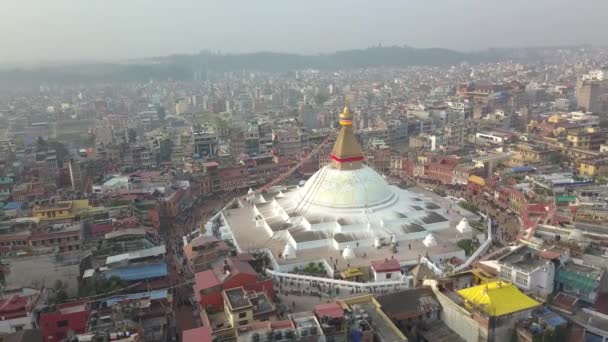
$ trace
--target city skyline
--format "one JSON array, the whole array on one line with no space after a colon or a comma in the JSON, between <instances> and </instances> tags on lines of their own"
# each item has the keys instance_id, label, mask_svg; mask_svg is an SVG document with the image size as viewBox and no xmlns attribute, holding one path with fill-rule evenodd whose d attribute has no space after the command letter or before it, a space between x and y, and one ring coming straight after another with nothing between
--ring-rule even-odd
<instances>
[{"instance_id":1,"label":"city skyline","mask_svg":"<svg viewBox=\"0 0 608 342\"><path fill-rule=\"evenodd\" d=\"M608 9L608 3L594 0L592 6L578 6L571 2L542 0L530 3L519 0L501 4L500 10L494 4L477 0L433 4L412 2L377 3L336 1L327 3L316 0L304 4L270 1L263 4L240 1L225 4L186 0L178 4L151 4L143 1L90 3L86 4L71 0L53 2L52 6L40 0L25 3L9 0L4 5L6 13L14 13L0 22L0 29L9 33L0 38L4 50L0 55L0 64L53 62L58 61L101 61L133 59L184 53L190 54L205 50L238 53L269 51L311 55L379 45L406 45L422 48L437 47L463 51L480 50L493 47L513 47L586 44L605 45L608 41L602 34L608 27L608 23L600 18Z\"/></svg>"}]
</instances>

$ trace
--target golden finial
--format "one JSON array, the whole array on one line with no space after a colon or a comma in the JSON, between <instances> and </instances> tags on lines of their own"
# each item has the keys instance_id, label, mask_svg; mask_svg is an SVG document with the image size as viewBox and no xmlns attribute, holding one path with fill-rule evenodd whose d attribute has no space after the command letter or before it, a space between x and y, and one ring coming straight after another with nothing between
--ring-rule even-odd
<instances>
[{"instance_id":1,"label":"golden finial","mask_svg":"<svg viewBox=\"0 0 608 342\"><path fill-rule=\"evenodd\" d=\"M340 118L340 125L345 126L352 126L353 115L352 114L350 110L350 105L349 107L350 100L347 96L344 101L345 105L343 111L339 116Z\"/></svg>"}]
</instances>

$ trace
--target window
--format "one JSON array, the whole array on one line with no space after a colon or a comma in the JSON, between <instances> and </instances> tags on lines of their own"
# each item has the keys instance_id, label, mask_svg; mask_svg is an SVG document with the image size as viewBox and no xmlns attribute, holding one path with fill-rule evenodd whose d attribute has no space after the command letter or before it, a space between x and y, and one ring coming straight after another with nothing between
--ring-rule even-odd
<instances>
[{"instance_id":1,"label":"window","mask_svg":"<svg viewBox=\"0 0 608 342\"><path fill-rule=\"evenodd\" d=\"M68 320L62 320L57 322L57 327L65 327L69 325L69 324Z\"/></svg>"},{"instance_id":2,"label":"window","mask_svg":"<svg viewBox=\"0 0 608 342\"><path fill-rule=\"evenodd\" d=\"M239 318L243 318L247 317L247 312L243 312L239 313Z\"/></svg>"},{"instance_id":3,"label":"window","mask_svg":"<svg viewBox=\"0 0 608 342\"><path fill-rule=\"evenodd\" d=\"M511 274L512 270L511 268L505 267L504 266L500 268L500 278L507 280L510 280L511 278Z\"/></svg>"},{"instance_id":4,"label":"window","mask_svg":"<svg viewBox=\"0 0 608 342\"><path fill-rule=\"evenodd\" d=\"M392 273L387 273L386 275L386 279L390 279L392 275Z\"/></svg>"},{"instance_id":5,"label":"window","mask_svg":"<svg viewBox=\"0 0 608 342\"><path fill-rule=\"evenodd\" d=\"M517 272L515 282L523 286L527 286L528 284L528 275L521 272Z\"/></svg>"}]
</instances>

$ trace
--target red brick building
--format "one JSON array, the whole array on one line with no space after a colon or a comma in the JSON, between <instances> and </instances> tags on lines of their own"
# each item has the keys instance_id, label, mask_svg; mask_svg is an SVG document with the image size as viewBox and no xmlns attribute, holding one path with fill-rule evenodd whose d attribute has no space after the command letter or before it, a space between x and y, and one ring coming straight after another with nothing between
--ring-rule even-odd
<instances>
[{"instance_id":1,"label":"red brick building","mask_svg":"<svg viewBox=\"0 0 608 342\"><path fill-rule=\"evenodd\" d=\"M442 184L454 184L454 170L457 165L457 160L447 158L443 158L438 161L429 163L425 165L425 175L427 179L433 180L438 182Z\"/></svg>"},{"instance_id":2,"label":"red brick building","mask_svg":"<svg viewBox=\"0 0 608 342\"><path fill-rule=\"evenodd\" d=\"M39 320L39 325L42 332L44 342L54 342L61 341L67 337L69 332L80 334L85 333L90 312L89 308L85 301L79 301L57 305L53 311L41 312Z\"/></svg>"},{"instance_id":3,"label":"red brick building","mask_svg":"<svg viewBox=\"0 0 608 342\"><path fill-rule=\"evenodd\" d=\"M243 287L246 291L265 292L269 298L274 298L274 294L273 283L271 279L261 279L252 267L248 263L231 259L227 259L224 265L212 270L207 270L202 272L196 273L193 288L195 296L203 308L211 307L217 309L223 309L223 304L222 291L228 289L239 287Z\"/></svg>"}]
</instances>

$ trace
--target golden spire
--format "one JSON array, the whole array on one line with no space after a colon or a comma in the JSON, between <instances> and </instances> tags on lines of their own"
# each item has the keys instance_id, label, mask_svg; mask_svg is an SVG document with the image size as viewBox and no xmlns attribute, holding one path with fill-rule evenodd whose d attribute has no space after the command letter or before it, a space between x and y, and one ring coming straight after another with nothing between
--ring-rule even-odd
<instances>
[{"instance_id":1,"label":"golden spire","mask_svg":"<svg viewBox=\"0 0 608 342\"><path fill-rule=\"evenodd\" d=\"M352 126L353 115L352 114L350 110L349 103L350 102L348 98L346 98L345 101L345 105L342 113L339 114L340 121L340 125L345 126Z\"/></svg>"},{"instance_id":2,"label":"golden spire","mask_svg":"<svg viewBox=\"0 0 608 342\"><path fill-rule=\"evenodd\" d=\"M345 106L343 112L339 115L341 128L330 156L332 160L332 167L339 169L346 169L348 170L361 168L363 157L362 150L354 134L352 127L353 115L350 110L348 98L345 102Z\"/></svg>"}]
</instances>

